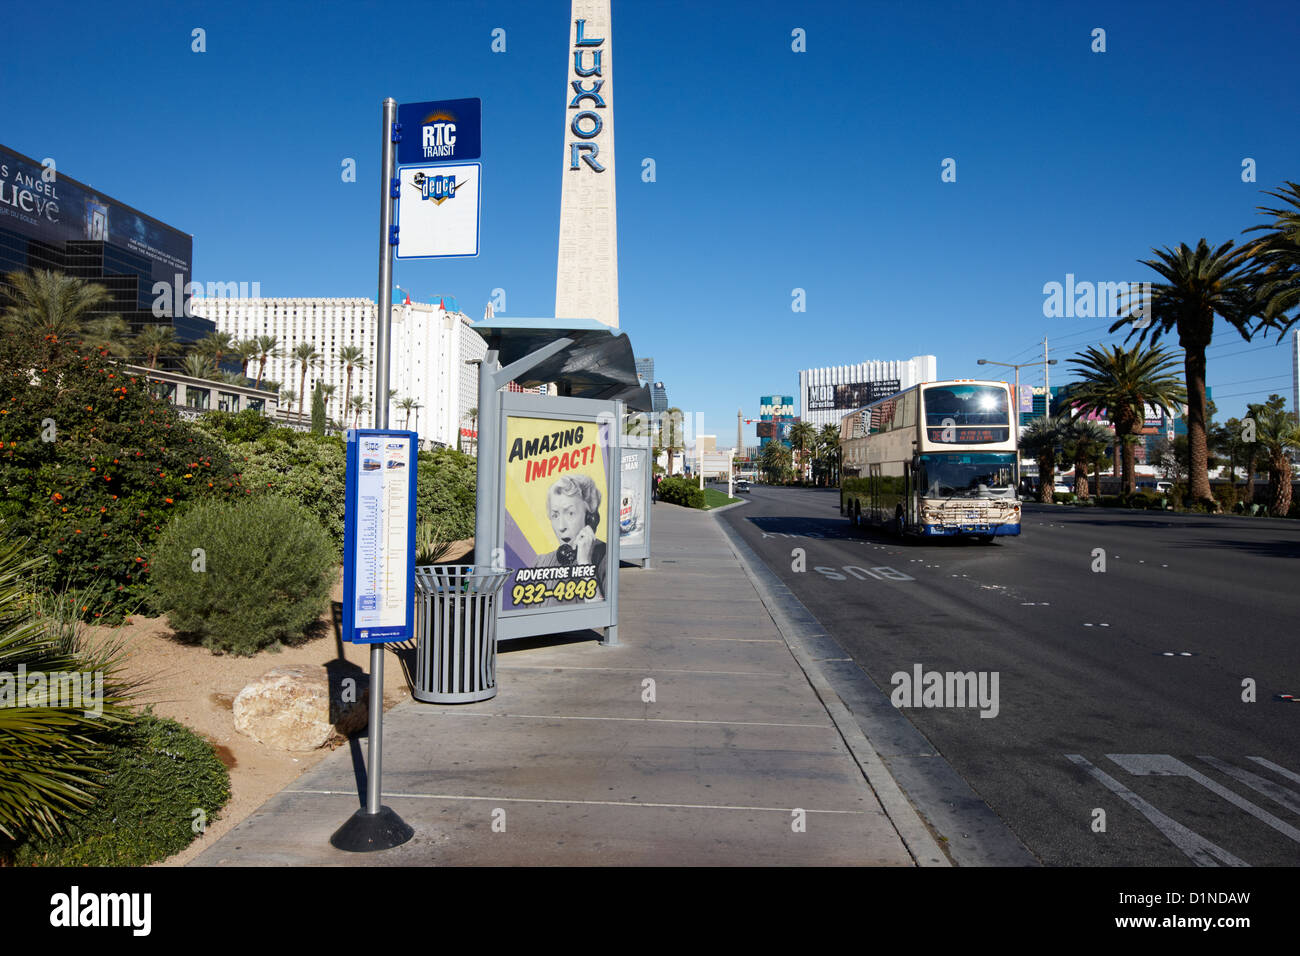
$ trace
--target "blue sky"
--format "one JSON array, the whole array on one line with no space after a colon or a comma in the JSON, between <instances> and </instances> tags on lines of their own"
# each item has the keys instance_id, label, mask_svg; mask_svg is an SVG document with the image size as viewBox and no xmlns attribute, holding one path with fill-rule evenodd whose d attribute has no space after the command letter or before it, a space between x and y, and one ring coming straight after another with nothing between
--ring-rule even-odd
<instances>
[{"instance_id":1,"label":"blue sky","mask_svg":"<svg viewBox=\"0 0 1300 956\"><path fill-rule=\"evenodd\" d=\"M1069 379L1064 359L1105 336L1103 319L1043 317L1044 282L1148 280L1151 247L1241 238L1266 190L1300 178L1300 129L1294 61L1300 25L1293 2L1068 3L686 2L614 0L611 60L615 89L621 323L638 355L652 355L672 401L732 445L737 407L756 418L760 394L796 394L799 368L935 353L941 377L980 377L976 358L1028 362L1048 336L1057 383ZM496 287L506 290L506 316L553 314L570 4L562 0L477 3L446 1L437 4L53 3L9 23L0 142L36 158L55 157L61 171L194 235L195 280L259 282L263 296L376 296L379 103L477 96L483 100L483 223L478 259L397 263L394 278L418 300L448 293L476 319ZM1210 350L1209 379L1222 420L1274 392L1290 395L1291 360L1275 336L1248 344L1222 325ZM957 182L941 183L941 161L956 159ZM206 30L207 53L191 52L193 28ZM506 30L506 53L490 51L493 29ZM358 182L342 182L341 163L356 159ZM793 29L805 30L807 53L791 51ZM791 311L793 289L805 289L807 312ZM1241 181L1245 157L1255 160L1257 183ZM641 181L644 157L655 159L656 182ZM1091 52L1096 27L1106 30L1106 52ZM1042 384L1041 366L1021 381Z\"/></svg>"}]
</instances>

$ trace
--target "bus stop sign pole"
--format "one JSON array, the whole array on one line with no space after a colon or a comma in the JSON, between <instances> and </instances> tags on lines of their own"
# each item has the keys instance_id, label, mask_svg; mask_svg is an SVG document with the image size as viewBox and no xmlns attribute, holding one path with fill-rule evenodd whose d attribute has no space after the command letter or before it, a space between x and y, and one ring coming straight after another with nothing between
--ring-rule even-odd
<instances>
[{"instance_id":1,"label":"bus stop sign pole","mask_svg":"<svg viewBox=\"0 0 1300 956\"><path fill-rule=\"evenodd\" d=\"M358 810L330 839L331 845L343 850L362 852L393 848L410 840L415 831L391 809L381 805L384 644L371 644L366 806ZM390 97L383 101L379 269L375 407L374 428L389 428L388 404L392 281L392 253L398 239L392 234L395 179L395 145L401 135L396 125L397 101Z\"/></svg>"}]
</instances>

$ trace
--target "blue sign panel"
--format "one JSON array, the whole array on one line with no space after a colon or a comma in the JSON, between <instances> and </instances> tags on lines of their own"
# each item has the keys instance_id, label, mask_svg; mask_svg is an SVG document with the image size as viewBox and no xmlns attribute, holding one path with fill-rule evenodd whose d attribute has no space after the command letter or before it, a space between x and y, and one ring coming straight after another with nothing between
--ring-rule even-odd
<instances>
[{"instance_id":1,"label":"blue sign panel","mask_svg":"<svg viewBox=\"0 0 1300 956\"><path fill-rule=\"evenodd\" d=\"M481 157L481 99L468 98L398 105L398 118L401 138L397 145L397 161L399 165L422 164L476 159Z\"/></svg>"},{"instance_id":2,"label":"blue sign panel","mask_svg":"<svg viewBox=\"0 0 1300 956\"><path fill-rule=\"evenodd\" d=\"M415 432L365 429L347 431L346 450L343 640L356 643L384 643L404 641L414 637L414 594L417 437Z\"/></svg>"}]
</instances>

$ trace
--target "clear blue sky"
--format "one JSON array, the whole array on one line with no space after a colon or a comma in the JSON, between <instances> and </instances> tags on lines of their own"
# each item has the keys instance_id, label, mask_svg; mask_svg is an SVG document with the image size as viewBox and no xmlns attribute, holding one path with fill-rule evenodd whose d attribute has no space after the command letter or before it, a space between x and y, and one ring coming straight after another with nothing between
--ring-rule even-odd
<instances>
[{"instance_id":1,"label":"clear blue sky","mask_svg":"<svg viewBox=\"0 0 1300 956\"><path fill-rule=\"evenodd\" d=\"M978 357L1026 362L1048 335L1062 382L1066 358L1105 333L1102 319L1043 318L1043 283L1055 280L1119 281L1155 278L1138 260L1157 246L1241 238L1266 190L1300 178L1295 52L1300 46L1300 10L1289 2L1020 2L927 3L614 0L613 63L615 86L621 321L638 355L653 356L672 400L731 446L737 407L756 418L760 394L796 394L799 368L935 353L941 377L979 377ZM506 316L553 314L568 42L567 0L366 4L181 2L49 4L7 17L0 141L194 235L195 280L259 282L264 296L376 296L379 103L475 96L483 98L483 224L479 259L397 263L395 280L418 298L450 293L476 319L495 287L507 290ZM1286 345L1244 343L1224 325L1210 350L1209 379L1222 420L1272 392L1289 394L1291 365ZM206 29L207 53L191 53L192 28ZM957 182L939 181L943 158L957 160ZM341 161L356 158L358 182L341 181ZM791 312L792 289L806 289L807 313ZM1244 157L1256 160L1257 183L1241 182ZM1090 52L1095 27L1106 29L1106 53ZM506 30L506 53L490 52L491 32ZM655 159L657 182L642 182L642 158ZM807 53L791 51L793 29L806 30ZM1041 366L1021 381L1042 384Z\"/></svg>"}]
</instances>

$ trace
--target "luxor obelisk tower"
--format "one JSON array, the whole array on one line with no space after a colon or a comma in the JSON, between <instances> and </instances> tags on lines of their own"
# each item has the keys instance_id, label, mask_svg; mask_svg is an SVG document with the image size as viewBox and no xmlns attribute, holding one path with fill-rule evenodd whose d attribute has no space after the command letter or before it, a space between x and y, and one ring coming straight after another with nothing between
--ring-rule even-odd
<instances>
[{"instance_id":1,"label":"luxor obelisk tower","mask_svg":"<svg viewBox=\"0 0 1300 956\"><path fill-rule=\"evenodd\" d=\"M569 26L568 77L566 85L562 192L555 312L556 318L593 318L614 328L619 327L612 65L611 0L573 0Z\"/></svg>"}]
</instances>

